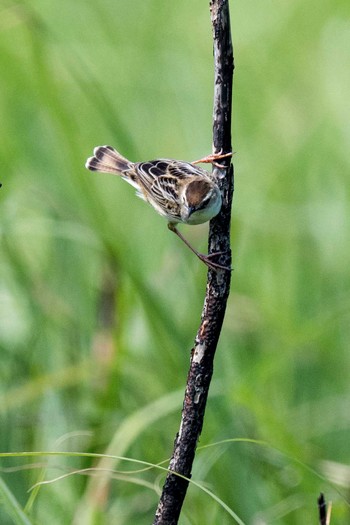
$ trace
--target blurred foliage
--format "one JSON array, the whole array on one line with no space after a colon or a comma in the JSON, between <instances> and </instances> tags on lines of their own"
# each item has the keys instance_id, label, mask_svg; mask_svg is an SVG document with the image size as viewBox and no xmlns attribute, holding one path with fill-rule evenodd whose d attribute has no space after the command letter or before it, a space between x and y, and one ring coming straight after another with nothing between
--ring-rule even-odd
<instances>
[{"instance_id":1,"label":"blurred foliage","mask_svg":"<svg viewBox=\"0 0 350 525\"><path fill-rule=\"evenodd\" d=\"M5 0L0 5L0 98L1 130L0 251L1 451L69 450L117 454L156 463L170 456L179 421L190 350L199 320L205 288L206 268L167 230L165 222L135 196L131 187L112 176L88 173L83 166L95 145L111 144L133 161L165 156L192 160L210 152L213 79L211 26L206 2L164 2L156 0L74 2ZM267 2L250 1L232 2L232 26L236 61L233 130L235 186L232 226L234 273L226 320L217 355L212 392L200 445L235 437L265 440L269 446L237 442L199 450L192 479L205 484L249 525L317 523L317 498L321 490L333 504L331 525L349 522L350 363L349 180L350 3L346 0ZM158 496L149 486L161 486L164 477L158 470L132 474L134 483L88 474L71 476L39 489L25 509L33 523L140 525L151 523ZM27 490L39 480L55 478L74 469L95 465L91 460L44 458L39 462L9 459L1 461L3 481L23 508L29 499ZM234 522L210 496L193 486L188 490L181 525L229 524ZM205 251L207 225L182 229L194 244ZM0 509L1 524L14 523L3 505ZM109 462L108 467L125 470L139 466Z\"/></svg>"}]
</instances>

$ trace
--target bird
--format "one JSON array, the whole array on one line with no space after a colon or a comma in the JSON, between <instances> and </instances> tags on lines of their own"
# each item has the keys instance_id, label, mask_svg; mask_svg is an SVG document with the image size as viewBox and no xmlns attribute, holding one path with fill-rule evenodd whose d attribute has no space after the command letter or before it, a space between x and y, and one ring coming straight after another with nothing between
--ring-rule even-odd
<instances>
[{"instance_id":1,"label":"bird","mask_svg":"<svg viewBox=\"0 0 350 525\"><path fill-rule=\"evenodd\" d=\"M221 254L221 252L214 253L207 255L198 252L180 232L176 226L179 223L194 225L205 223L213 218L220 212L222 204L222 196L218 185L209 172L197 166L198 163L211 163L221 167L216 161L223 158L231 157L232 153L209 155L201 159L191 162L163 158L141 162L131 162L110 145L96 147L93 152L93 156L87 159L85 166L89 171L115 174L119 175L136 189L136 195L151 205L159 214L167 219L169 229L177 235L200 260L213 270L231 270L211 259L216 256Z\"/></svg>"}]
</instances>

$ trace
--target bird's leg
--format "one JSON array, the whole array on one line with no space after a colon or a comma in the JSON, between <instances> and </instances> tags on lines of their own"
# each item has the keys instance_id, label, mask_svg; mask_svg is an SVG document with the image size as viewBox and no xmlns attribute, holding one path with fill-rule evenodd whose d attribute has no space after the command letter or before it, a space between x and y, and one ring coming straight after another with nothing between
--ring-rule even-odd
<instances>
[{"instance_id":1,"label":"bird's leg","mask_svg":"<svg viewBox=\"0 0 350 525\"><path fill-rule=\"evenodd\" d=\"M216 271L219 269L224 270L231 271L231 268L211 261L211 257L214 257L222 254L224 252L217 252L207 255L201 253L194 249L192 246L187 240L179 231L173 223L168 223L168 228L178 236L196 256L210 268Z\"/></svg>"},{"instance_id":2,"label":"bird's leg","mask_svg":"<svg viewBox=\"0 0 350 525\"><path fill-rule=\"evenodd\" d=\"M214 154L209 155L201 159L191 162L191 164L208 163L210 163L217 167L221 168L225 168L225 166L216 162L218 160L225 158L232 157L232 152L226 153L227 154L222 154L222 149L220 153Z\"/></svg>"}]
</instances>

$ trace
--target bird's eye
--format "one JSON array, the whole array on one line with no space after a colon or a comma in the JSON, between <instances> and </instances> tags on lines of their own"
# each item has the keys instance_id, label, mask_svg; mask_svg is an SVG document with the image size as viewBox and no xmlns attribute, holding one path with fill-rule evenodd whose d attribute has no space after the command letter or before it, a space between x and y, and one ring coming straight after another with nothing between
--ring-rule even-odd
<instances>
[{"instance_id":1,"label":"bird's eye","mask_svg":"<svg viewBox=\"0 0 350 525\"><path fill-rule=\"evenodd\" d=\"M208 196L207 197L203 199L200 205L197 209L199 209L197 210L203 209L209 204L210 200L210 198L212 197Z\"/></svg>"}]
</instances>

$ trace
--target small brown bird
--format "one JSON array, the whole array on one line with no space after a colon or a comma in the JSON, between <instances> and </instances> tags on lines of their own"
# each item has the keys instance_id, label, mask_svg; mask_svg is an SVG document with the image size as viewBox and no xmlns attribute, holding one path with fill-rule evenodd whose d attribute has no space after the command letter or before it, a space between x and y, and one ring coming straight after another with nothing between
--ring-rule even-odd
<instances>
[{"instance_id":1,"label":"small brown bird","mask_svg":"<svg viewBox=\"0 0 350 525\"><path fill-rule=\"evenodd\" d=\"M201 162L214 163L220 159L232 156L233 153L212 155L191 163L168 159L159 159L150 161L133 163L121 155L112 146L102 146L94 148L94 156L89 158L85 164L88 170L121 175L123 179L136 188L136 195L152 205L157 212L168 220L168 228L179 236L184 243L209 267L216 270L221 269L228 270L228 268L212 261L211 258L219 253L204 255L195 250L176 228L176 223L183 223L193 225L204 223L210 220L218 214L222 205L222 199L219 187L207 171L194 165Z\"/></svg>"}]
</instances>

